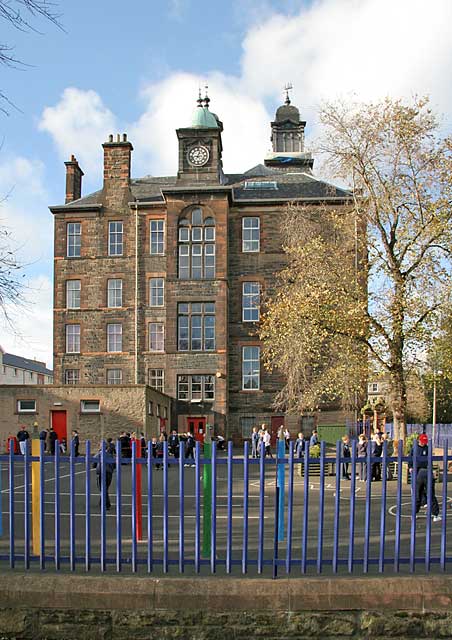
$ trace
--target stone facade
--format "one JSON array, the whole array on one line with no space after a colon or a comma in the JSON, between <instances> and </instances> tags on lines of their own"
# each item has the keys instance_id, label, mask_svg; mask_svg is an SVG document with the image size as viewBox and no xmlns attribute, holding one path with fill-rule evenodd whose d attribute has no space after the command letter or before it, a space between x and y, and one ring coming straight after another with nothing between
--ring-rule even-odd
<instances>
[{"instance_id":1,"label":"stone facade","mask_svg":"<svg viewBox=\"0 0 452 640\"><path fill-rule=\"evenodd\" d=\"M243 347L260 345L257 335L257 322L243 322L243 285L247 282L260 283L261 298L274 292L277 272L286 264L279 229L279 217L289 202L331 203L340 206L350 198L350 194L316 179L311 172L313 160L304 150L304 122L300 121L298 110L289 103L278 109L273 127L273 152L271 158L242 174L224 174L222 160L222 122L208 110L208 99L200 100L191 126L176 130L179 141L178 174L173 177L131 179L131 145L125 135L104 143L104 183L101 191L78 199L82 174L73 156L67 165L66 205L50 207L55 219L55 267L54 356L55 382L59 385L67 383L68 372L76 371L76 384L106 384L111 369L121 370L122 384L150 384L150 370L163 370L164 392L176 400L172 424L185 432L193 416L214 425L216 431L238 440L249 435L251 421L269 423L274 433L283 419L295 431L300 425L300 416L286 417L273 411L274 397L283 382L282 374L266 372L260 364L255 369L255 389L247 389L243 381ZM180 349L178 342L178 304L215 304L215 348L211 350ZM192 238L181 250L181 225L188 225L194 210L202 211L202 220L214 220L215 271L207 276L205 230L198 247ZM186 402L177 386L181 376L215 380L214 398L205 394ZM258 227L258 249L244 250L244 218L253 218ZM113 222L122 222L122 250L119 255L109 255L109 224ZM81 233L80 256L70 256L68 252L68 227L69 223L79 223ZM108 307L107 282L112 279L122 280L122 305L115 308ZM107 327L110 323L122 326L122 350L107 351ZM80 327L80 347L77 353L69 353L65 343L67 327L74 324ZM163 222L164 242L162 252L151 252L151 223ZM80 300L78 308L67 308L66 290L70 280L80 281ZM163 305L151 306L150 280L164 279ZM157 324L164 325L164 348L157 351L150 349L150 334ZM180 271L182 249L189 252L189 276L182 277ZM194 275L195 251L201 256L202 274ZM299 140L294 147L290 140Z\"/></svg>"},{"instance_id":2,"label":"stone facade","mask_svg":"<svg viewBox=\"0 0 452 640\"><path fill-rule=\"evenodd\" d=\"M38 431L53 425L59 435L63 433L65 424L66 439L70 439L72 430L78 430L81 441L89 439L96 447L100 439L111 437L116 439L121 431L144 432L147 438L158 435L161 429L170 423L172 399L145 385L81 385L77 386L67 385L62 386L56 385L23 386L5 385L0 387L0 450L5 452L8 435L16 435L20 426L25 425L31 435L34 423L38 424ZM18 410L18 400L35 400L35 410L24 413ZM81 401L99 401L99 412L85 412ZM58 429L54 421L58 416Z\"/></svg>"},{"instance_id":3,"label":"stone facade","mask_svg":"<svg viewBox=\"0 0 452 640\"><path fill-rule=\"evenodd\" d=\"M238 640L251 638L343 640L347 638L359 640L387 640L391 638L451 638L451 579L447 576L356 578L352 576L331 578L309 577L272 580L227 577L179 578L158 578L133 576L22 575L3 573L0 589L0 637L5 639L92 640L183 638L189 640Z\"/></svg>"}]
</instances>

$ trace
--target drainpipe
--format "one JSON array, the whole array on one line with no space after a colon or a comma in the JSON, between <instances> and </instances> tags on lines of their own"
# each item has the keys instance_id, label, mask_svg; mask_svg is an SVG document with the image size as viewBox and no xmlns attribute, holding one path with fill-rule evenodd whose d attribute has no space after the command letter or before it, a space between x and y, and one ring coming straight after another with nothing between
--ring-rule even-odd
<instances>
[{"instance_id":1,"label":"drainpipe","mask_svg":"<svg viewBox=\"0 0 452 640\"><path fill-rule=\"evenodd\" d=\"M135 202L135 384L138 384L138 206Z\"/></svg>"}]
</instances>

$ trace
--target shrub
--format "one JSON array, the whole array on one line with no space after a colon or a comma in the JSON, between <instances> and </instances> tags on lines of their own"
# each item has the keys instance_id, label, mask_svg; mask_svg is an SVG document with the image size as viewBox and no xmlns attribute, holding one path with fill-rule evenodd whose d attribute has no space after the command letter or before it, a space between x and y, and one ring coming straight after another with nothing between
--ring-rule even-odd
<instances>
[{"instance_id":1,"label":"shrub","mask_svg":"<svg viewBox=\"0 0 452 640\"><path fill-rule=\"evenodd\" d=\"M419 435L418 433L412 433L406 438L405 443L405 455L409 455L414 445L414 442L418 439Z\"/></svg>"},{"instance_id":2,"label":"shrub","mask_svg":"<svg viewBox=\"0 0 452 640\"><path fill-rule=\"evenodd\" d=\"M309 457L312 458L319 458L321 449L320 448L320 444L317 444L310 447L309 452Z\"/></svg>"}]
</instances>

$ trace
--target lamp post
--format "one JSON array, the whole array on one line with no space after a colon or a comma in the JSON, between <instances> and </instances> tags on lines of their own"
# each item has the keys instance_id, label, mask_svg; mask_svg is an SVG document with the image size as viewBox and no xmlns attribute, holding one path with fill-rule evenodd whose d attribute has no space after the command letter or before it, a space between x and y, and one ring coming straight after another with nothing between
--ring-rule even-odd
<instances>
[{"instance_id":1,"label":"lamp post","mask_svg":"<svg viewBox=\"0 0 452 640\"><path fill-rule=\"evenodd\" d=\"M435 448L436 430L436 426L437 414L436 410L437 396L437 375L442 375L442 370L433 370L433 386L432 419L432 447Z\"/></svg>"}]
</instances>

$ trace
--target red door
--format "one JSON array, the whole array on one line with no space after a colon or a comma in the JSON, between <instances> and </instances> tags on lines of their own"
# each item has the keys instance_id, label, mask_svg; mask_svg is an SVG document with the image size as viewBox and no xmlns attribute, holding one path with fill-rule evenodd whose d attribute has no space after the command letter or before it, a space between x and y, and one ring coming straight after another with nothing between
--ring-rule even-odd
<instances>
[{"instance_id":1,"label":"red door","mask_svg":"<svg viewBox=\"0 0 452 640\"><path fill-rule=\"evenodd\" d=\"M271 419L271 444L272 446L276 445L277 437L278 436L278 432L281 426L284 427L284 416L272 416Z\"/></svg>"},{"instance_id":2,"label":"red door","mask_svg":"<svg viewBox=\"0 0 452 640\"><path fill-rule=\"evenodd\" d=\"M57 411L51 411L51 423L53 430L57 433L58 441L61 442L63 438L67 440L67 420L66 411L59 410Z\"/></svg>"},{"instance_id":3,"label":"red door","mask_svg":"<svg viewBox=\"0 0 452 640\"><path fill-rule=\"evenodd\" d=\"M187 419L188 425L188 430L193 434L196 441L203 443L205 434L206 426L206 417L190 417Z\"/></svg>"},{"instance_id":4,"label":"red door","mask_svg":"<svg viewBox=\"0 0 452 640\"><path fill-rule=\"evenodd\" d=\"M166 427L167 419L161 417L160 420L160 434L163 434L161 433L166 432Z\"/></svg>"}]
</instances>

